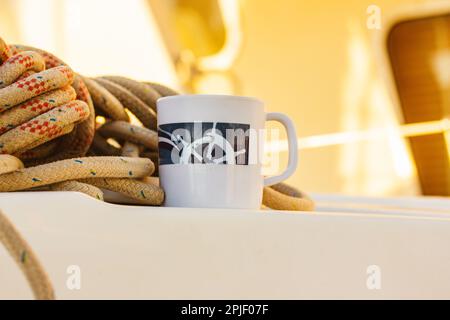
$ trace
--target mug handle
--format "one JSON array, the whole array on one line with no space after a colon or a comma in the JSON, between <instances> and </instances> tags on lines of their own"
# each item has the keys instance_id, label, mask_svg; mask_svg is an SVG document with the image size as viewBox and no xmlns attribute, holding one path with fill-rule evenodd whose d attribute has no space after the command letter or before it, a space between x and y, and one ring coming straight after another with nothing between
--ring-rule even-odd
<instances>
[{"instance_id":1,"label":"mug handle","mask_svg":"<svg viewBox=\"0 0 450 320\"><path fill-rule=\"evenodd\" d=\"M266 121L276 121L282 124L286 130L288 139L289 155L287 168L281 174L274 176L268 177L264 179L264 186L270 186L281 182L285 180L291 176L295 171L297 167L298 161L297 138L296 132L294 124L290 118L284 114L280 113L266 113Z\"/></svg>"}]
</instances>

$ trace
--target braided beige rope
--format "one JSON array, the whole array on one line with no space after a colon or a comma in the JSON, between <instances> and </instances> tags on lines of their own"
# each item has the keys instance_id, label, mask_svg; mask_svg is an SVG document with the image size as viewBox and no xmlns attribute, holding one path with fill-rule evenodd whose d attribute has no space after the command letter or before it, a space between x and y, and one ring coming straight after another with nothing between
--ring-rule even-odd
<instances>
[{"instance_id":1,"label":"braided beige rope","mask_svg":"<svg viewBox=\"0 0 450 320\"><path fill-rule=\"evenodd\" d=\"M67 86L60 89L54 90L18 105L14 108L8 110L0 114L0 133L3 133L37 116L50 110L74 100L75 100L76 96L75 90L70 86Z\"/></svg>"},{"instance_id":2,"label":"braided beige rope","mask_svg":"<svg viewBox=\"0 0 450 320\"><path fill-rule=\"evenodd\" d=\"M131 111L141 122L143 126L151 129L156 130L157 125L157 121L155 112L139 98L131 93L129 90L111 81L107 80L103 78L96 78L95 81L105 88L117 98L121 102L123 106Z\"/></svg>"},{"instance_id":3,"label":"braided beige rope","mask_svg":"<svg viewBox=\"0 0 450 320\"><path fill-rule=\"evenodd\" d=\"M51 110L34 118L31 120L7 132L0 136L0 152L3 153L13 154L25 151L43 143L53 139L57 136L66 131L64 130L68 125L71 132L73 128L73 124L86 119L89 113L89 109L86 103L76 100Z\"/></svg>"},{"instance_id":4,"label":"braided beige rope","mask_svg":"<svg viewBox=\"0 0 450 320\"><path fill-rule=\"evenodd\" d=\"M121 193L133 199L138 200L140 204L155 205L161 205L164 200L164 192L160 187L155 185L151 183L142 182L137 180L132 179L116 178L111 178L109 179L90 179L80 180L83 182L94 185L98 187Z\"/></svg>"},{"instance_id":5,"label":"braided beige rope","mask_svg":"<svg viewBox=\"0 0 450 320\"><path fill-rule=\"evenodd\" d=\"M157 83L151 82L145 82L143 83L151 87L159 93L162 97L169 96L178 95L179 93L163 85Z\"/></svg>"},{"instance_id":6,"label":"braided beige rope","mask_svg":"<svg viewBox=\"0 0 450 320\"><path fill-rule=\"evenodd\" d=\"M26 75L28 76L37 72L42 72L45 68L45 62L42 56L36 52L30 51L26 51L18 54L14 56L14 59L8 59L5 64L0 65L0 89L5 87L11 84L16 80L22 76L23 76L25 72L29 72Z\"/></svg>"},{"instance_id":7,"label":"braided beige rope","mask_svg":"<svg viewBox=\"0 0 450 320\"><path fill-rule=\"evenodd\" d=\"M105 79L115 83L127 89L138 98L141 100L156 112L156 101L162 96L159 92L152 87L144 83L123 77L117 76L105 76L101 79Z\"/></svg>"},{"instance_id":8,"label":"braided beige rope","mask_svg":"<svg viewBox=\"0 0 450 320\"><path fill-rule=\"evenodd\" d=\"M17 158L13 156L9 155L1 155L0 158L0 175L11 172L16 171L23 168L24 166L22 162Z\"/></svg>"},{"instance_id":9,"label":"braided beige rope","mask_svg":"<svg viewBox=\"0 0 450 320\"><path fill-rule=\"evenodd\" d=\"M129 117L124 108L122 104L116 97L103 87L93 80L88 78L82 78L87 87L92 98L93 102L96 107L100 109L112 119L117 120L129 121Z\"/></svg>"},{"instance_id":10,"label":"braided beige rope","mask_svg":"<svg viewBox=\"0 0 450 320\"><path fill-rule=\"evenodd\" d=\"M95 129L95 117L93 105L88 91L86 87L79 76L75 75L72 86L75 90L77 95L77 99L86 102L89 107L90 113L87 119L76 125L72 131L64 135L59 139L49 142L54 147L39 146L37 152L30 152L29 154L35 154L35 156L30 156L25 163L28 165L35 165L73 157L77 157L85 155L92 141ZM15 55L19 54L23 51L31 51L39 53L44 59L46 64L46 68L50 69L66 65L63 61L51 54L43 50L27 46L15 45L11 45L6 55L13 59ZM34 72L31 70L24 73L21 77L22 79L26 74Z\"/></svg>"},{"instance_id":11,"label":"braided beige rope","mask_svg":"<svg viewBox=\"0 0 450 320\"><path fill-rule=\"evenodd\" d=\"M127 141L123 144L122 152L122 156L131 157L139 157L140 152L140 148L137 144Z\"/></svg>"},{"instance_id":12,"label":"braided beige rope","mask_svg":"<svg viewBox=\"0 0 450 320\"><path fill-rule=\"evenodd\" d=\"M268 207L276 210L299 211L313 211L315 207L314 202L310 198L294 188L283 183L282 183L269 187L265 187L263 191L263 204Z\"/></svg>"},{"instance_id":13,"label":"braided beige rope","mask_svg":"<svg viewBox=\"0 0 450 320\"><path fill-rule=\"evenodd\" d=\"M116 138L121 139L143 145L151 150L157 150L158 146L158 135L155 131L142 127L125 122L121 121L113 121L107 123L99 128L98 132L105 138Z\"/></svg>"},{"instance_id":14,"label":"braided beige rope","mask_svg":"<svg viewBox=\"0 0 450 320\"><path fill-rule=\"evenodd\" d=\"M91 150L92 150L94 154L97 154L109 156L116 156L123 155L121 149L114 146L108 143L106 139L104 138L97 132L94 137Z\"/></svg>"},{"instance_id":15,"label":"braided beige rope","mask_svg":"<svg viewBox=\"0 0 450 320\"><path fill-rule=\"evenodd\" d=\"M152 160L141 158L113 157L86 157L80 158L68 159L28 168L20 169L15 171L0 175L0 192L17 191L43 186L64 181L88 178L140 178L151 175L155 169Z\"/></svg>"},{"instance_id":16,"label":"braided beige rope","mask_svg":"<svg viewBox=\"0 0 450 320\"><path fill-rule=\"evenodd\" d=\"M62 182L56 183L49 186L49 190L54 191L71 191L80 192L102 201L103 201L103 192L98 188L90 184L80 182L76 181L64 181Z\"/></svg>"},{"instance_id":17,"label":"braided beige rope","mask_svg":"<svg viewBox=\"0 0 450 320\"><path fill-rule=\"evenodd\" d=\"M0 44L0 55L1 59L0 76L3 86L0 90L0 152L16 155L23 159L27 166L31 165L32 173L37 176L46 175L46 185L62 179L46 172L47 167L57 171L61 163L53 161L79 156L86 153L94 136L94 129L93 120L95 116L91 96L81 77L75 75L65 63L56 57L45 51L31 47L16 45L9 47L1 39ZM129 120L128 115L118 99L94 81L86 79L95 99L96 107L103 107L108 117ZM83 191L98 198L98 192L86 189L81 183L59 183L49 188L53 190L74 190ZM17 189L35 188L43 184L29 181L22 185ZM81 178L75 173L67 172L66 181ZM97 164L100 168L110 168L111 160L102 158L109 163ZM108 147L109 151L116 151L105 141L100 140L103 147ZM15 175L3 175L1 179L11 179ZM45 164L50 162L50 166L34 166L38 164ZM129 155L139 156L138 152L135 151ZM53 140L59 136L63 136L63 140ZM109 152L117 155L127 152ZM74 101L76 95L80 100ZM133 179L131 174L126 178ZM101 155L106 154L100 150ZM129 172L133 171L131 165ZM45 71L45 67L51 68Z\"/></svg>"},{"instance_id":18,"label":"braided beige rope","mask_svg":"<svg viewBox=\"0 0 450 320\"><path fill-rule=\"evenodd\" d=\"M51 141L47 144L49 140L64 136L72 132L73 132L75 126L73 122L66 125L61 123L57 126L61 127L51 131L53 132L48 136L37 138L24 148L22 150L18 150L14 155L18 157L21 157L29 152L34 156L32 157L43 157L47 156L55 150L57 146ZM36 159L29 156L23 158L24 162L28 164L26 160L31 159L30 163L31 162L36 162ZM29 123L25 124L28 125Z\"/></svg>"},{"instance_id":19,"label":"braided beige rope","mask_svg":"<svg viewBox=\"0 0 450 320\"><path fill-rule=\"evenodd\" d=\"M52 154L56 152L58 145L57 143L53 143L53 140L47 143L41 144L36 147L16 155L20 159L30 167L30 163L40 162L40 159L45 158ZM74 130L70 126L66 126L61 133L61 135L68 133L70 130ZM39 144L39 141L35 142Z\"/></svg>"},{"instance_id":20,"label":"braided beige rope","mask_svg":"<svg viewBox=\"0 0 450 320\"><path fill-rule=\"evenodd\" d=\"M0 241L5 247L25 275L36 299L43 300L47 300L54 299L54 292L49 278L34 252L7 217L0 211Z\"/></svg>"},{"instance_id":21,"label":"braided beige rope","mask_svg":"<svg viewBox=\"0 0 450 320\"><path fill-rule=\"evenodd\" d=\"M19 110L23 110L20 114L30 119L37 114L42 114L42 110L49 111L48 102L41 101L33 105L28 105L28 98L37 97L48 91L48 92L71 83L75 88L78 98L88 104L90 112L86 120L82 121L79 125L73 126L68 125L58 134L53 136L48 140L53 140L63 134L63 138L48 142L55 147L43 146L29 152L24 157L27 165L39 163L43 163L75 156L83 155L87 150L93 137L94 123L93 107L86 89L75 76L75 79L71 70L55 57L43 51L28 47L12 46L5 51L4 45L0 55L4 58L2 62L0 77L8 77L4 73L13 71L17 74L28 68L13 84L0 90L0 95L7 100L0 110L8 109L7 115L2 115L2 120L8 120L9 110L13 113ZM21 51L30 51L37 52L34 56L37 57L41 55L50 69L37 73L33 70L30 61L24 59ZM18 123L6 123L7 129L14 128ZM15 106L18 101L24 101L23 105ZM66 100L56 104L54 108L60 104L68 102L66 98ZM32 142L31 146L40 145L36 142ZM45 139L39 139L41 143L45 143ZM61 76L66 79L57 79ZM5 132L4 127L0 131ZM14 67L15 71L10 68ZM39 126L43 124L35 124ZM74 128L71 132L70 128Z\"/></svg>"},{"instance_id":22,"label":"braided beige rope","mask_svg":"<svg viewBox=\"0 0 450 320\"><path fill-rule=\"evenodd\" d=\"M148 150L141 153L140 156L141 157L150 159L155 165L155 170L152 176L159 176L159 155L157 151L150 151Z\"/></svg>"},{"instance_id":23,"label":"braided beige rope","mask_svg":"<svg viewBox=\"0 0 450 320\"><path fill-rule=\"evenodd\" d=\"M18 265L26 277L36 299L54 299L54 292L50 281L45 271L39 262L34 252L7 217L0 211L0 240ZM8 155L0 155L0 175L7 174L14 172L23 168L23 163L15 157ZM10 55L10 51L8 47L0 37L0 64L9 59ZM33 73L27 73L28 77ZM3 131L5 131L2 126Z\"/></svg>"},{"instance_id":24,"label":"braided beige rope","mask_svg":"<svg viewBox=\"0 0 450 320\"><path fill-rule=\"evenodd\" d=\"M2 112L43 93L69 85L73 82L73 73L71 69L65 66L61 66L40 72L18 81L4 88L0 89L0 112Z\"/></svg>"}]
</instances>

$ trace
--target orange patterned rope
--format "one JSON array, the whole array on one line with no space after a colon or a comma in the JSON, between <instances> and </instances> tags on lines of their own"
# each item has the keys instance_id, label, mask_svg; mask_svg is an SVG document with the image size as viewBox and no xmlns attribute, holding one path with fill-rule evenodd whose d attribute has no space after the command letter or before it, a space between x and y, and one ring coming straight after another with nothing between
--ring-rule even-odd
<instances>
[{"instance_id":1,"label":"orange patterned rope","mask_svg":"<svg viewBox=\"0 0 450 320\"><path fill-rule=\"evenodd\" d=\"M43 113L74 100L75 100L76 96L75 90L70 86L67 86L60 89L54 90L50 92L29 100L19 105L15 108L6 111L0 114L0 134L1 134L14 128Z\"/></svg>"},{"instance_id":2,"label":"orange patterned rope","mask_svg":"<svg viewBox=\"0 0 450 320\"><path fill-rule=\"evenodd\" d=\"M81 101L75 100L40 115L5 133L0 136L0 153L7 154L16 154L33 148L48 141L52 140L56 137L60 136L63 132L68 132L64 129L69 127L71 132L75 123L85 120L89 114L89 110L87 104Z\"/></svg>"},{"instance_id":3,"label":"orange patterned rope","mask_svg":"<svg viewBox=\"0 0 450 320\"><path fill-rule=\"evenodd\" d=\"M3 88L11 84L16 80L20 78L25 72L33 72L34 73L43 71L45 68L45 62L42 56L35 52L30 51L26 51L21 53L17 54L13 57L5 61L0 67L0 88ZM27 75L32 75L29 73L27 73Z\"/></svg>"},{"instance_id":4,"label":"orange patterned rope","mask_svg":"<svg viewBox=\"0 0 450 320\"><path fill-rule=\"evenodd\" d=\"M3 112L23 102L47 92L72 84L74 75L71 69L65 66L61 66L37 73L13 83L5 88L0 89L0 112Z\"/></svg>"},{"instance_id":5,"label":"orange patterned rope","mask_svg":"<svg viewBox=\"0 0 450 320\"><path fill-rule=\"evenodd\" d=\"M46 150L51 150L51 152L37 152L38 157L27 160L27 164L32 165L50 162L73 157L77 157L85 155L91 144L95 130L95 114L92 101L86 86L78 75L74 75L72 86L76 90L77 99L83 101L89 106L90 112L87 119L78 124L72 131L58 139L49 143L55 145L51 148L46 148ZM10 48L10 55L14 55L24 51L31 51L36 52L44 58L47 69L63 66L67 66L64 62L52 54L40 49L27 46L17 45L12 45Z\"/></svg>"},{"instance_id":6,"label":"orange patterned rope","mask_svg":"<svg viewBox=\"0 0 450 320\"><path fill-rule=\"evenodd\" d=\"M62 61L50 53L31 47L15 45L9 47L1 40L0 45L2 61L0 68L0 77L5 85L0 90L0 153L14 155L22 159L29 168L22 172L44 172L48 166L52 170L61 170L65 172L65 181L87 178L92 176L79 176L79 172L64 171L57 160L71 158L77 160L87 152L93 141L95 126L92 120L96 118L91 96L81 77L77 75ZM122 113L116 118L128 120L128 115L118 99L93 81L88 79L90 87L94 82L95 103L99 105L105 101L105 95L109 98L108 108L112 104L116 109L106 108L105 112L110 115L117 111ZM71 189L88 190L80 183L63 183L58 179L54 180L59 174L46 172L46 178L35 177L36 181L24 183L17 190L33 188L47 181L44 185L58 183L49 189ZM102 158L103 163L97 164L99 168L108 168L113 174L115 169L110 167L117 160L123 162L123 158ZM110 177L132 179L140 176L133 176L133 172L138 172L132 163L128 163L128 174ZM159 193L156 198L150 200L154 204L161 204L162 200ZM0 180L13 179L15 175L1 175ZM144 162L152 160L143 158L140 165L143 171L146 167ZM135 187L124 193L134 194L136 185L128 184ZM85 163L90 163L96 159L86 159ZM153 174L154 167L152 163L153 168L147 175ZM39 164L49 164L42 166L34 166ZM132 155L139 155L135 151ZM103 177L99 174L96 178ZM92 194L98 193L86 192Z\"/></svg>"}]
</instances>

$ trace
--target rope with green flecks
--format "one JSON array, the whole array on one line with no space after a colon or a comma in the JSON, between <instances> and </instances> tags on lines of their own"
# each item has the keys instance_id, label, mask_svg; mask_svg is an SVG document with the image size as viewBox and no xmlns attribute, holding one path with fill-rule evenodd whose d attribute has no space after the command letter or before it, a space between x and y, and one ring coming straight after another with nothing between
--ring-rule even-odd
<instances>
[{"instance_id":1,"label":"rope with green flecks","mask_svg":"<svg viewBox=\"0 0 450 320\"><path fill-rule=\"evenodd\" d=\"M13 258L24 274L33 292L35 298L41 300L50 300L54 299L54 291L49 278L34 252L16 228L6 216L0 210L0 243L2 243Z\"/></svg>"},{"instance_id":2,"label":"rope with green flecks","mask_svg":"<svg viewBox=\"0 0 450 320\"><path fill-rule=\"evenodd\" d=\"M143 177L132 174L132 161L127 162L127 175L114 175L116 164L125 158L83 158L86 154L93 155L96 145L108 146L108 137L104 137L100 134L95 135L95 112L103 114L109 123L104 124L101 131L104 135L110 133L117 138L126 137L127 141L121 140L127 148L112 155L95 149L95 155L106 155L139 157L140 144L151 148L153 152L157 150L157 142L155 130L156 123L154 111L126 89L118 88L111 82L119 99L94 81L75 74L66 64L51 54L39 49L19 45L7 46L0 38L0 153L9 155L7 159L0 155L0 162L6 166L14 163L13 156L27 168L19 170L14 174L3 174L0 170L0 192L16 190L37 190L78 191L99 199L103 199L103 193L96 185L95 179L102 178L103 189L119 192L142 203L159 206L164 200L163 190L153 184L148 185L135 180ZM90 175L79 176L78 168L64 168L68 161L60 162L60 160L71 159L73 164L80 160L90 171ZM162 96L149 85L141 84L140 92L145 85L144 94L150 94L153 100ZM136 118L144 122L144 127L129 125L131 110L136 112ZM108 169L112 175L108 176L95 175L96 169ZM151 158L146 158L142 160L152 163L152 169L146 173L150 176L155 170ZM91 184L75 180L91 178ZM34 176L26 176L27 172L32 172ZM105 184L110 179L120 179ZM159 84L158 88L165 88Z\"/></svg>"},{"instance_id":3,"label":"rope with green flecks","mask_svg":"<svg viewBox=\"0 0 450 320\"><path fill-rule=\"evenodd\" d=\"M3 136L6 132L10 136L20 135L21 131L26 131L29 139L21 150L1 150L2 153L12 153L20 158L28 166L74 157L83 156L87 151L92 141L95 129L95 116L91 99L86 87L79 76L75 74L65 63L49 53L29 47L19 46L7 46L0 38L0 55L2 59L0 63L0 112L0 132ZM80 113L65 114L67 110L66 104L76 101L77 107L73 103L71 107ZM45 118L48 112L55 112L55 108L62 108L56 117ZM66 125L60 122L60 117L65 117ZM45 64L33 62L42 60Z\"/></svg>"}]
</instances>

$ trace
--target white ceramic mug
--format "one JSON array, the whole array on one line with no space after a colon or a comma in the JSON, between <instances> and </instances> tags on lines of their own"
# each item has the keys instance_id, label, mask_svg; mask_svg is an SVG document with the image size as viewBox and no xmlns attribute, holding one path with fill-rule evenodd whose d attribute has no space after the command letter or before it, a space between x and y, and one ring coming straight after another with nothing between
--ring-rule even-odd
<instances>
[{"instance_id":1,"label":"white ceramic mug","mask_svg":"<svg viewBox=\"0 0 450 320\"><path fill-rule=\"evenodd\" d=\"M297 165L297 140L294 124L286 115L279 113L264 113L264 103L256 98L221 95L178 95L161 98L157 102L158 131L159 139L159 172L161 185L165 192L165 206L181 207L234 208L256 209L261 207L263 186L268 186L281 182L294 173ZM264 178L261 173L262 166L261 157L264 141L258 133L264 130L265 121L278 121L286 128L289 146L288 166L280 175Z\"/></svg>"}]
</instances>

